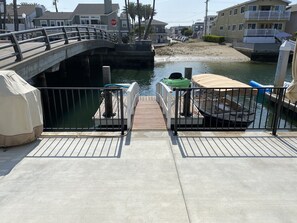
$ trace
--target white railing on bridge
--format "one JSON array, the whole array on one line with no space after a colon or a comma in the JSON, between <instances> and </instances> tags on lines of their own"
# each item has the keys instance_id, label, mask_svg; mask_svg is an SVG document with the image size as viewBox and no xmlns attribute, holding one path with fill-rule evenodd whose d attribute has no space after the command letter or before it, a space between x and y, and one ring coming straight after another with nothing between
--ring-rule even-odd
<instances>
[{"instance_id":1,"label":"white railing on bridge","mask_svg":"<svg viewBox=\"0 0 297 223\"><path fill-rule=\"evenodd\" d=\"M167 85L161 82L158 82L156 86L156 100L162 109L163 114L165 114L167 121L167 129L170 129L171 127L172 109L173 104L174 102L173 98L172 91Z\"/></svg>"},{"instance_id":2,"label":"white railing on bridge","mask_svg":"<svg viewBox=\"0 0 297 223\"><path fill-rule=\"evenodd\" d=\"M291 11L246 11L245 14L245 19L250 20L265 20L263 21L272 20L278 20L276 21L285 20L289 20L291 15Z\"/></svg>"},{"instance_id":3,"label":"white railing on bridge","mask_svg":"<svg viewBox=\"0 0 297 223\"><path fill-rule=\"evenodd\" d=\"M133 82L130 86L126 92L127 96L127 128L130 129L131 129L132 125L132 116L134 115L135 109L136 106L139 100L139 86L137 82Z\"/></svg>"},{"instance_id":4,"label":"white railing on bridge","mask_svg":"<svg viewBox=\"0 0 297 223\"><path fill-rule=\"evenodd\" d=\"M244 36L262 37L274 36L273 37L278 33L279 33L279 30L275 29L245 29Z\"/></svg>"}]
</instances>

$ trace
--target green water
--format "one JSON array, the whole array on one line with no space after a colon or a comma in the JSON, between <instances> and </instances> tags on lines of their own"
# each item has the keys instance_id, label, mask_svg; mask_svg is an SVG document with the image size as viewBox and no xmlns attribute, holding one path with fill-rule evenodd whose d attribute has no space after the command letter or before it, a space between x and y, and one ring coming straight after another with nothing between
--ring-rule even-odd
<instances>
[{"instance_id":1,"label":"green water","mask_svg":"<svg viewBox=\"0 0 297 223\"><path fill-rule=\"evenodd\" d=\"M206 73L211 73L223 75L234 79L238 80L247 84L252 80L256 81L262 84L273 84L275 75L276 65L275 63L266 63L244 62L233 62L229 63L225 62L183 62L179 61L177 62L172 62L156 63L153 69L141 69L136 70L130 69L112 69L112 83L130 83L135 81L138 82L141 88L141 95L155 95L156 84L162 79L169 76L173 72L179 72L184 73L185 67L191 67L193 70L193 75L197 74ZM286 81L291 81L291 66L289 66L287 72Z\"/></svg>"}]
</instances>

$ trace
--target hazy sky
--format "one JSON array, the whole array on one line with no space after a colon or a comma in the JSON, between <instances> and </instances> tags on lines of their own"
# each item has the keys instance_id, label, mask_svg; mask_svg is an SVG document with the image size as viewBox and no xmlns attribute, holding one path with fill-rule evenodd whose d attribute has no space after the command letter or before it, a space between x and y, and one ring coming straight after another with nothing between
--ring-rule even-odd
<instances>
[{"instance_id":1,"label":"hazy sky","mask_svg":"<svg viewBox=\"0 0 297 223\"><path fill-rule=\"evenodd\" d=\"M156 0L156 8L157 14L155 19L160 20L169 24L168 26L179 25L190 25L194 22L198 21L202 21L205 15L205 0ZM216 12L220 10L246 1L247 0L209 0L209 15L216 15ZM104 0L58 0L58 7L59 11L69 12L74 10L78 3L104 3ZM36 3L44 5L49 11L55 11L55 10L52 4L52 0L18 0L18 3L23 2L32 3ZM113 3L118 3L120 6L120 10L122 10L124 5L124 0L112 0ZM152 4L152 0L140 0L141 3L146 4ZM292 4L296 4L297 0L291 0ZM13 0L7 0L7 3L11 3ZM137 0L129 0L135 2Z\"/></svg>"}]
</instances>

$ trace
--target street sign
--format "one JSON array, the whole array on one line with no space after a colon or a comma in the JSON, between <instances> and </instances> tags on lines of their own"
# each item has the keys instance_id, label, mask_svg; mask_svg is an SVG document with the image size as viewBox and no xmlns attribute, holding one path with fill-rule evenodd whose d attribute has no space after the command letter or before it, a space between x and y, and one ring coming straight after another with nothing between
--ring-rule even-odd
<instances>
[{"instance_id":1,"label":"street sign","mask_svg":"<svg viewBox=\"0 0 297 223\"><path fill-rule=\"evenodd\" d=\"M117 24L117 20L115 19L111 19L111 25L115 27Z\"/></svg>"}]
</instances>

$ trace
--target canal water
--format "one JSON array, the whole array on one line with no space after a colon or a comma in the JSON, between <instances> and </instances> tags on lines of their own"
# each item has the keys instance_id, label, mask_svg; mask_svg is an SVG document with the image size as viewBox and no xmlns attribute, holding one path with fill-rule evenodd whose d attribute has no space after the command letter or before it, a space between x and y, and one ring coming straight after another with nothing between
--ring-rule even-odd
<instances>
[{"instance_id":1,"label":"canal water","mask_svg":"<svg viewBox=\"0 0 297 223\"><path fill-rule=\"evenodd\" d=\"M179 72L184 73L184 69L187 67L191 67L193 71L193 75L198 74L207 73L211 73L223 75L228 77L234 79L238 80L247 84L252 80L256 81L262 84L269 85L273 84L275 75L276 67L276 63L266 63L244 62L230 62L232 63L224 62L191 62L187 61L187 62L178 61L176 62L172 62L156 63L154 69L112 69L112 83L130 83L135 81L140 84L141 91L141 95L155 95L156 87L157 83L164 78L169 77L170 74L174 72ZM286 81L291 81L291 67L289 64L286 77Z\"/></svg>"}]
</instances>

